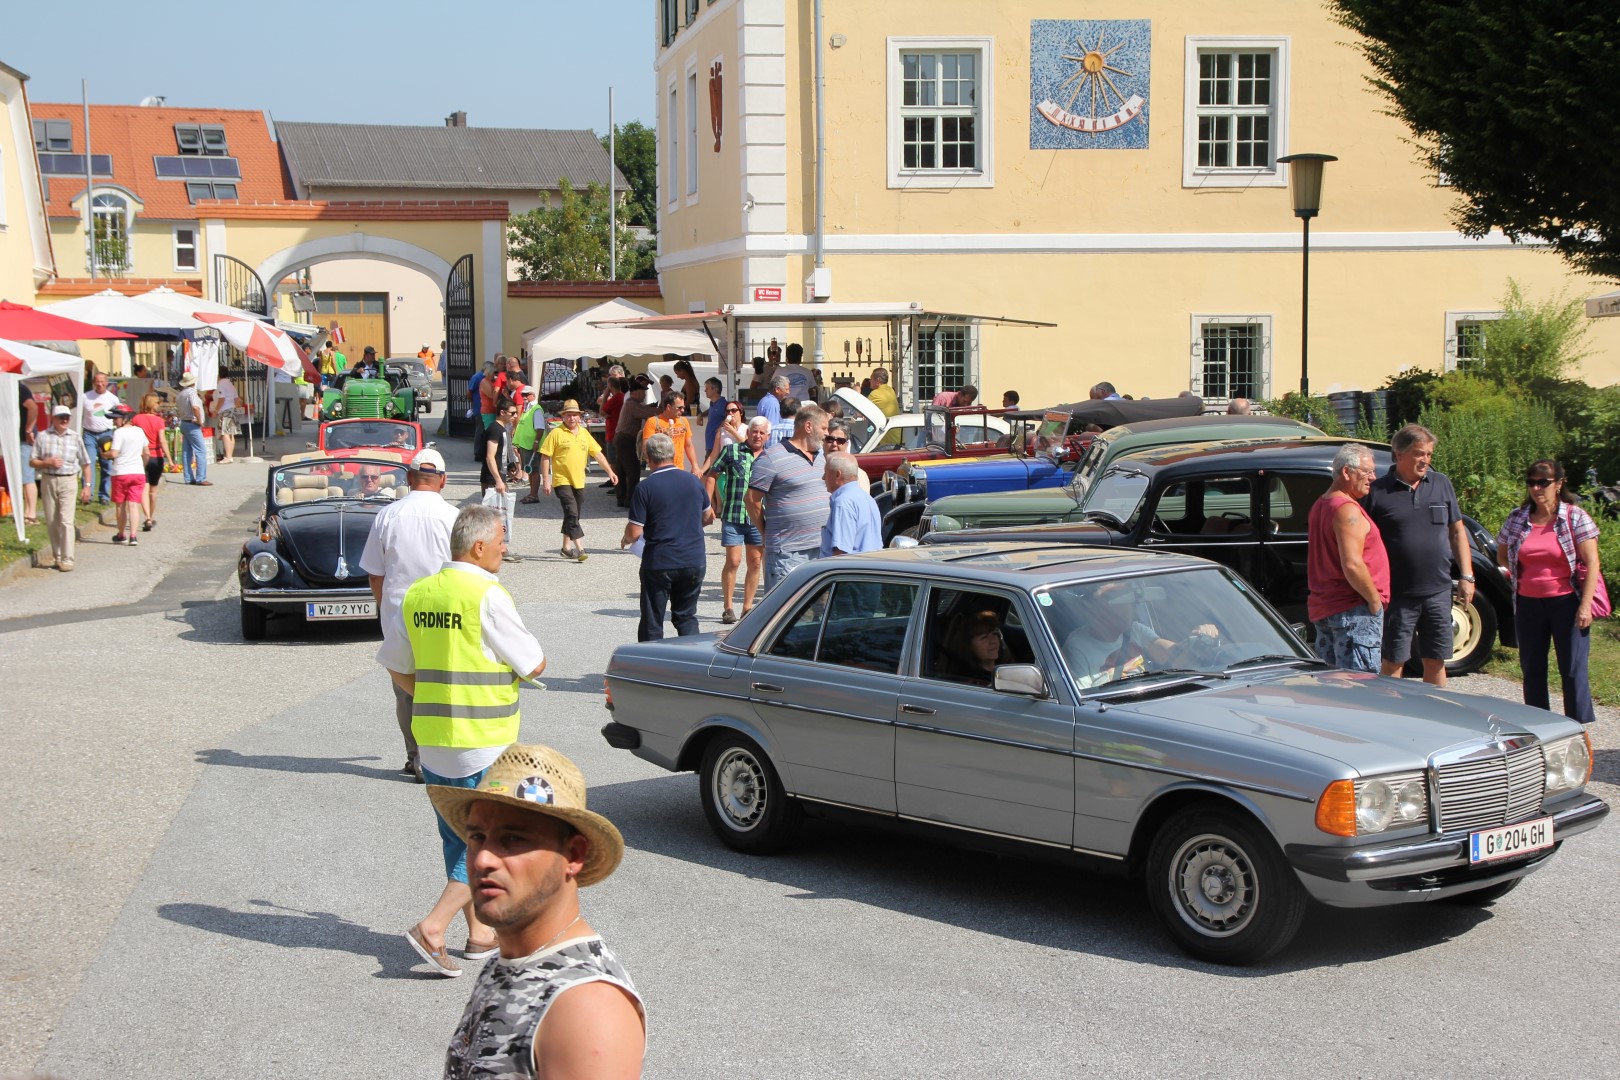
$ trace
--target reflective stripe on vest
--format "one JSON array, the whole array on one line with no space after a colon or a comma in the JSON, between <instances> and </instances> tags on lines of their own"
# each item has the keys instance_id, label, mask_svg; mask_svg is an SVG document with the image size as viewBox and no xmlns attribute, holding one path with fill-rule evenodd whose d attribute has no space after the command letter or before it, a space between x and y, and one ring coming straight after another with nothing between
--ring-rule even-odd
<instances>
[{"instance_id":1,"label":"reflective stripe on vest","mask_svg":"<svg viewBox=\"0 0 1620 1080\"><path fill-rule=\"evenodd\" d=\"M451 568L413 583L402 603L402 615L417 667L413 704L413 734L419 744L433 747L474 748L504 745L516 741L519 730L518 677L508 666L485 655L482 645L481 606L487 591L501 587L485 576Z\"/></svg>"}]
</instances>

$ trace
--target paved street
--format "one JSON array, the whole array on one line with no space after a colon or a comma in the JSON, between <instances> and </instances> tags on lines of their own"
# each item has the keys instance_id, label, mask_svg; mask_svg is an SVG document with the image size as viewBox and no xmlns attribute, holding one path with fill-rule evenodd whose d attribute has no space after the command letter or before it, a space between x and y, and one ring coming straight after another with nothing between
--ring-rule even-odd
<instances>
[{"instance_id":1,"label":"paved street","mask_svg":"<svg viewBox=\"0 0 1620 1080\"><path fill-rule=\"evenodd\" d=\"M1437 905L1369 912L1313 910L1298 941L1271 965L1236 971L1188 962L1166 942L1135 885L865 829L814 824L794 853L759 860L729 852L705 826L693 776L669 776L602 742L601 674L613 645L635 637L636 560L614 550L622 522L602 491L587 497L587 564L558 558L555 502L524 508L505 582L548 653L547 690L523 691L523 740L555 745L584 768L592 803L623 829L629 850L618 874L582 894L586 912L631 970L650 1007L648 1077L672 1078L1165 1076L1620 1076L1620 981L1612 900L1620 891L1614 822L1577 841L1493 910ZM429 976L400 935L426 911L442 885L438 842L424 791L394 773L402 758L386 682L365 627L276 625L265 643L240 641L233 558L258 509L264 466L216 467L214 488L164 487L160 526L134 552L91 541L71 577L30 570L0 589L0 750L14 775L0 827L6 969L0 979L0 1074L32 1068L64 1078L435 1076L472 981ZM1620 798L1620 716L1607 709L1594 731L1604 798ZM455 501L476 490L466 444L445 442ZM717 629L719 545L713 534L704 627ZM1458 687L1514 697L1517 688L1477 676Z\"/></svg>"}]
</instances>

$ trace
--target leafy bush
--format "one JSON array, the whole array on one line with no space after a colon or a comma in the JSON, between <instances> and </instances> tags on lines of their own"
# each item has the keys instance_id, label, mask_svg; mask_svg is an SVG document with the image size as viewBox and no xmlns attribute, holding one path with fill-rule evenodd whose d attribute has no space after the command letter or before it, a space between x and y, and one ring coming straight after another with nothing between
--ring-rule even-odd
<instances>
[{"instance_id":1,"label":"leafy bush","mask_svg":"<svg viewBox=\"0 0 1620 1080\"><path fill-rule=\"evenodd\" d=\"M1351 434L1339 417L1331 402L1320 396L1302 396L1296 393L1291 393L1282 398L1265 401L1263 405L1266 411L1273 415L1294 419L1317 427L1327 435L1343 437Z\"/></svg>"},{"instance_id":2,"label":"leafy bush","mask_svg":"<svg viewBox=\"0 0 1620 1080\"><path fill-rule=\"evenodd\" d=\"M1524 497L1522 478L1525 467L1537 458L1559 456L1565 439L1552 410L1539 401L1517 399L1477 385L1462 388L1458 395L1468 399L1452 407L1438 401L1423 410L1418 422L1435 434L1437 442L1432 466L1451 478L1464 511L1494 530Z\"/></svg>"},{"instance_id":3,"label":"leafy bush","mask_svg":"<svg viewBox=\"0 0 1620 1080\"><path fill-rule=\"evenodd\" d=\"M1435 386L1443 377L1434 371L1411 367L1389 378L1380 389L1387 393L1387 413L1392 429L1397 429L1407 423L1415 422L1429 403Z\"/></svg>"}]
</instances>

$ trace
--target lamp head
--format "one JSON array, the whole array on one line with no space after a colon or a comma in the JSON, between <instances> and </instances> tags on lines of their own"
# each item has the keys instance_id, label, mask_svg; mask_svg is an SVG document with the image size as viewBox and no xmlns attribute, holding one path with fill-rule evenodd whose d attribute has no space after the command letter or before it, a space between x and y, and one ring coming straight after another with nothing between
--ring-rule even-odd
<instances>
[{"instance_id":1,"label":"lamp head","mask_svg":"<svg viewBox=\"0 0 1620 1080\"><path fill-rule=\"evenodd\" d=\"M1325 163L1338 160L1334 155L1302 153L1277 158L1277 164L1289 164L1293 209L1296 216L1305 219L1317 216L1320 208L1323 171Z\"/></svg>"}]
</instances>

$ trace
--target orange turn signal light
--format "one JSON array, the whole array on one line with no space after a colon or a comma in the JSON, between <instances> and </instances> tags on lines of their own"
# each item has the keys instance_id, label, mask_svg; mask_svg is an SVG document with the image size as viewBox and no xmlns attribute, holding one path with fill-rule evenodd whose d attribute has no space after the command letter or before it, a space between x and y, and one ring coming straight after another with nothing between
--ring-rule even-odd
<instances>
[{"instance_id":1,"label":"orange turn signal light","mask_svg":"<svg viewBox=\"0 0 1620 1080\"><path fill-rule=\"evenodd\" d=\"M611 688L605 676L604 678L604 694L606 699L605 703L607 708L612 709L613 705L613 700Z\"/></svg>"},{"instance_id":2,"label":"orange turn signal light","mask_svg":"<svg viewBox=\"0 0 1620 1080\"><path fill-rule=\"evenodd\" d=\"M1353 837L1357 836L1356 797L1353 780L1344 779L1332 782L1324 790L1318 801L1315 817L1316 826L1322 831L1336 836Z\"/></svg>"}]
</instances>

